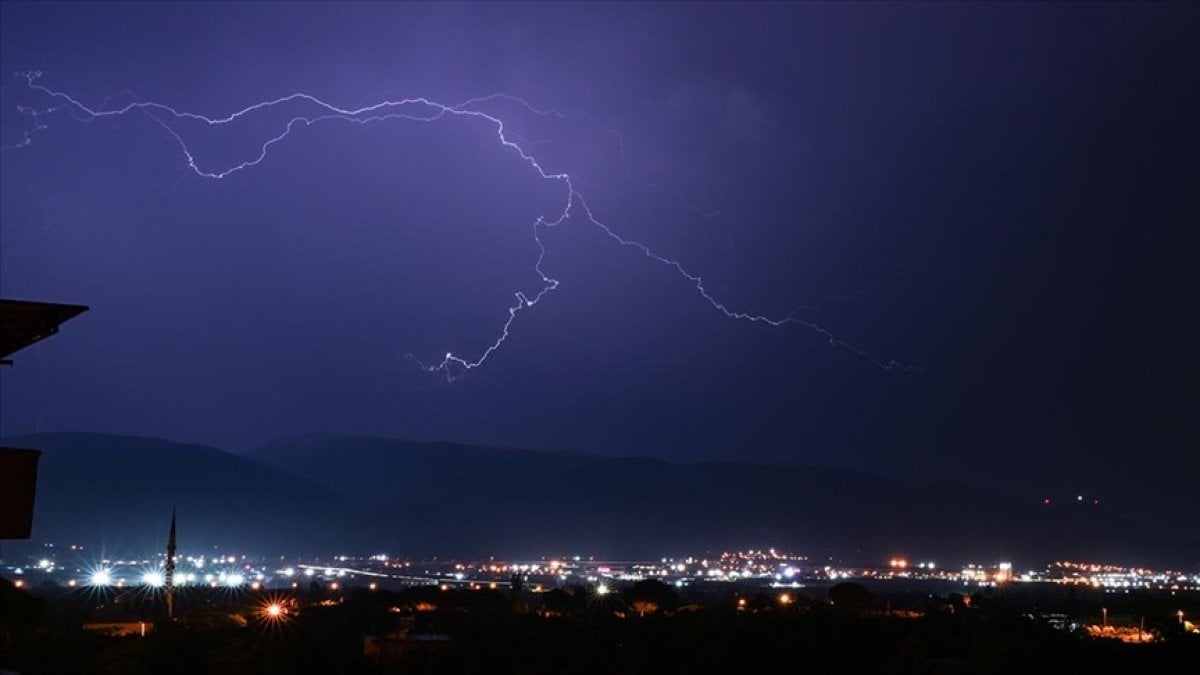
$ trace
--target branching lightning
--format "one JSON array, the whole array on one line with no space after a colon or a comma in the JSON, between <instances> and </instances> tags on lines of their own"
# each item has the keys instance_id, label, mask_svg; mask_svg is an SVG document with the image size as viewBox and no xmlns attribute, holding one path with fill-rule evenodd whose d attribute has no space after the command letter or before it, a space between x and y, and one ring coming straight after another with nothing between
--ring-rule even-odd
<instances>
[{"instance_id":1,"label":"branching lightning","mask_svg":"<svg viewBox=\"0 0 1200 675\"><path fill-rule=\"evenodd\" d=\"M504 120L479 108L497 99L513 103L540 117L566 117L556 109L540 110L521 98L499 93L467 100L457 104L444 104L422 97L387 100L356 109L340 108L308 93L297 93L256 103L223 117L212 117L180 110L158 102L136 100L123 106L106 109L107 103L92 108L66 93L49 88L40 83L41 72L18 73L30 89L52 98L57 104L40 109L23 106L17 110L31 119L34 124L11 149L28 146L47 129L46 117L65 110L76 120L87 121L139 112L147 115L163 128L177 143L189 169L201 178L224 179L264 162L274 145L283 141L298 127L336 121L363 125L391 120L429 123L448 117L471 118L494 127L499 145L515 154L543 180L561 184L565 195L562 208L557 214L537 216L532 225L532 236L539 252L533 267L541 279L541 286L534 294L518 291L495 340L473 358L448 352L437 363L427 364L413 358L423 370L453 380L482 365L506 342L519 313L537 305L545 296L559 287L560 282L542 269L547 253L540 236L544 229L556 227L577 215L615 242L669 268L690 284L703 300L729 319L780 327L792 324L818 333L832 345L843 348L885 370L913 371L917 369L892 359L884 360L834 334L817 323L791 315L776 318L730 308L708 290L702 277L688 270L679 260L659 254L643 243L620 235L596 216L568 173L548 171L506 128ZM314 105L318 114L292 116L279 133L265 140L251 158L222 168L202 167L183 136L170 122L186 120L213 126L229 125L252 113L291 103Z\"/></svg>"}]
</instances>

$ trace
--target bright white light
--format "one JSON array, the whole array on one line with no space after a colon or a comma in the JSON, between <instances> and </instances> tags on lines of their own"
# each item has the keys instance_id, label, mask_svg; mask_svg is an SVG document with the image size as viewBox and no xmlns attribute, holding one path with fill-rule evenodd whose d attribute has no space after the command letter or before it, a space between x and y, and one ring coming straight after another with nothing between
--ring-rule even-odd
<instances>
[{"instance_id":1,"label":"bright white light","mask_svg":"<svg viewBox=\"0 0 1200 675\"><path fill-rule=\"evenodd\" d=\"M310 577L314 576L315 572L312 568L307 568L303 571L305 575Z\"/></svg>"},{"instance_id":2,"label":"bright white light","mask_svg":"<svg viewBox=\"0 0 1200 675\"><path fill-rule=\"evenodd\" d=\"M236 587L241 585L244 581L243 575L237 573L226 575L225 581L226 585L232 587Z\"/></svg>"},{"instance_id":3,"label":"bright white light","mask_svg":"<svg viewBox=\"0 0 1200 675\"><path fill-rule=\"evenodd\" d=\"M37 567L41 569L48 569L52 564L50 560L46 559L42 559L37 563Z\"/></svg>"},{"instance_id":4,"label":"bright white light","mask_svg":"<svg viewBox=\"0 0 1200 675\"><path fill-rule=\"evenodd\" d=\"M607 585L603 584L598 584L595 590L597 595L602 596L607 595L610 591Z\"/></svg>"},{"instance_id":5,"label":"bright white light","mask_svg":"<svg viewBox=\"0 0 1200 675\"><path fill-rule=\"evenodd\" d=\"M145 585L153 587L162 587L165 583L164 575L160 572L156 571L149 571L143 575L142 580Z\"/></svg>"},{"instance_id":6,"label":"bright white light","mask_svg":"<svg viewBox=\"0 0 1200 675\"><path fill-rule=\"evenodd\" d=\"M289 567L282 570L282 574L287 577L291 577L294 576L295 572L294 568Z\"/></svg>"},{"instance_id":7,"label":"bright white light","mask_svg":"<svg viewBox=\"0 0 1200 675\"><path fill-rule=\"evenodd\" d=\"M92 573L90 580L91 585L96 586L109 586L112 582L111 571L104 569L99 569Z\"/></svg>"}]
</instances>

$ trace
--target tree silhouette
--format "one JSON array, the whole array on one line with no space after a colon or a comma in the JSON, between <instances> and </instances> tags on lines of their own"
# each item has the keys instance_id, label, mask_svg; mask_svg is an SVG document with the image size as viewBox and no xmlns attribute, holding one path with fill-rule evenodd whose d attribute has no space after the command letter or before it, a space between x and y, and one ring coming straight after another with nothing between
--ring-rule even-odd
<instances>
[{"instance_id":1,"label":"tree silhouette","mask_svg":"<svg viewBox=\"0 0 1200 675\"><path fill-rule=\"evenodd\" d=\"M872 595L862 584L851 582L842 582L829 589L828 596L830 601L836 608L852 611L860 611L868 608L872 601Z\"/></svg>"},{"instance_id":2,"label":"tree silhouette","mask_svg":"<svg viewBox=\"0 0 1200 675\"><path fill-rule=\"evenodd\" d=\"M638 582L623 592L624 598L633 610L642 616L661 610L667 610L675 608L678 604L678 597L673 588L663 582L652 579L647 579Z\"/></svg>"}]
</instances>

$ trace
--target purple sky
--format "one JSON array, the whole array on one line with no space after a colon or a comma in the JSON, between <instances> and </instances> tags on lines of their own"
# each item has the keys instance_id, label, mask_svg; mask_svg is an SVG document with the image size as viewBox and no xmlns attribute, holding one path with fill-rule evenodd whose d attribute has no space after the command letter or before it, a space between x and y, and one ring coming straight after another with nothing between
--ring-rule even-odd
<instances>
[{"instance_id":1,"label":"purple sky","mask_svg":"<svg viewBox=\"0 0 1200 675\"><path fill-rule=\"evenodd\" d=\"M503 99L482 105L550 172L568 172L598 219L703 277L710 293L736 311L811 321L879 359L918 366L921 372L888 371L804 326L774 327L725 318L672 269L614 241L580 215L543 234L546 272L562 285L513 322L510 339L481 367L453 384L421 371L406 355L434 363L448 350L473 360L496 339L516 291L538 292L533 219L561 212L565 192L497 143L494 127L481 118L455 117L432 122L324 123L298 129L254 167L217 181L195 176L172 136L144 113L83 121L62 110L32 119L16 109L56 104L15 76L3 91L2 131L5 150L2 154L0 272L3 296L90 304L58 337L24 353L0 379L2 432L85 430L153 435L240 449L280 436L316 430L693 458L783 459L1001 487L1027 497L1085 492L1131 510L1145 504L1171 511L1161 467L1200 471L1194 421L1197 335L1190 315L1197 142L1197 9L1181 3L1125 5L674 4L555 5L4 3L0 38L3 72L41 70L43 83L99 110L146 99L214 118L297 91L349 108L417 95L450 104L500 91L565 115L542 117ZM221 127L170 120L203 167L224 168L252 158L303 106L280 106Z\"/></svg>"}]
</instances>

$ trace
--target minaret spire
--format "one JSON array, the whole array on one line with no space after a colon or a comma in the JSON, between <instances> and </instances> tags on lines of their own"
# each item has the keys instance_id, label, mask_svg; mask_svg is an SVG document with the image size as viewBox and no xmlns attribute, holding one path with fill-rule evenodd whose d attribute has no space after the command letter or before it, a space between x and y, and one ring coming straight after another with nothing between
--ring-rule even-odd
<instances>
[{"instance_id":1,"label":"minaret spire","mask_svg":"<svg viewBox=\"0 0 1200 675\"><path fill-rule=\"evenodd\" d=\"M174 584L175 561L176 549L176 517L175 510L173 507L170 529L168 538L164 580L168 619L173 618Z\"/></svg>"}]
</instances>

